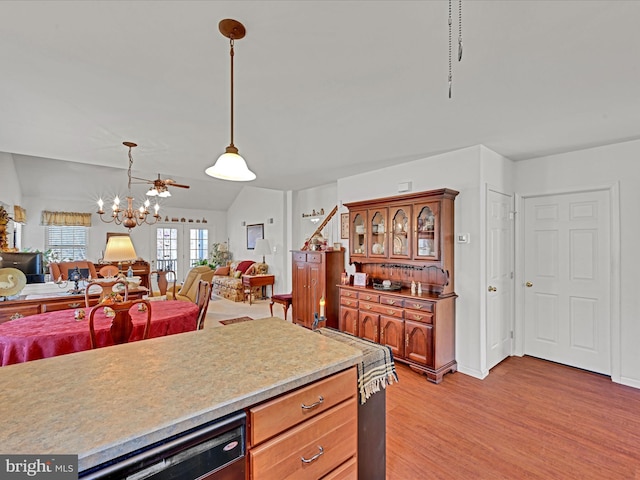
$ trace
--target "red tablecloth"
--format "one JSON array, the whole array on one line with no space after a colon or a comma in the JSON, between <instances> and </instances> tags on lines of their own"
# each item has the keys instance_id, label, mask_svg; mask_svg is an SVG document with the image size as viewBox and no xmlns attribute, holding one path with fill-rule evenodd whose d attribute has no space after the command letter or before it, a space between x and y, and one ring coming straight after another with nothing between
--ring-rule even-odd
<instances>
[{"instance_id":1,"label":"red tablecloth","mask_svg":"<svg viewBox=\"0 0 640 480\"><path fill-rule=\"evenodd\" d=\"M0 365L6 365L71 353L90 349L90 339L88 322L90 309L84 309L87 313L83 320L75 320L73 308L25 317L0 324ZM149 338L158 337L195 330L198 308L196 304L184 301L151 302L152 321ZM102 339L111 325L111 319L106 317L103 312L103 307L93 307L99 309L93 317L99 346L105 343ZM146 321L146 312L138 312L135 304L130 312L134 326L130 341L141 339Z\"/></svg>"}]
</instances>

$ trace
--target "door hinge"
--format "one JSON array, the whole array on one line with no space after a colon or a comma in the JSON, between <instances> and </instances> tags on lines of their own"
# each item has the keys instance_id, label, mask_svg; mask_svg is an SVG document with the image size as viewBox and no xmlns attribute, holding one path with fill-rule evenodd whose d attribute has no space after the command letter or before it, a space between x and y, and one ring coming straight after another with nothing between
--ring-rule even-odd
<instances>
[{"instance_id":1,"label":"door hinge","mask_svg":"<svg viewBox=\"0 0 640 480\"><path fill-rule=\"evenodd\" d=\"M514 337L514 332L512 331L510 331L510 338L513 339Z\"/></svg>"},{"instance_id":2,"label":"door hinge","mask_svg":"<svg viewBox=\"0 0 640 480\"><path fill-rule=\"evenodd\" d=\"M510 272L510 279L514 279L514 272Z\"/></svg>"}]
</instances>

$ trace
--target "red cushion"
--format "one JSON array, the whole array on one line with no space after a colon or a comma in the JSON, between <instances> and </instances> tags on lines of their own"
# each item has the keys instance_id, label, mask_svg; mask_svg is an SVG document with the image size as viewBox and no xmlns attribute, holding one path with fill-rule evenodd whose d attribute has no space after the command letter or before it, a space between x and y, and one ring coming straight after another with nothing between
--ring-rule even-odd
<instances>
[{"instance_id":1,"label":"red cushion","mask_svg":"<svg viewBox=\"0 0 640 480\"><path fill-rule=\"evenodd\" d=\"M228 266L224 266L226 267L218 267L214 272L214 276L217 275L219 275L228 276L230 272L230 267Z\"/></svg>"},{"instance_id":2,"label":"red cushion","mask_svg":"<svg viewBox=\"0 0 640 480\"><path fill-rule=\"evenodd\" d=\"M247 261L241 261L238 265L236 269L236 271L241 271L243 275L249 267L255 263L256 262L249 260L245 260Z\"/></svg>"}]
</instances>

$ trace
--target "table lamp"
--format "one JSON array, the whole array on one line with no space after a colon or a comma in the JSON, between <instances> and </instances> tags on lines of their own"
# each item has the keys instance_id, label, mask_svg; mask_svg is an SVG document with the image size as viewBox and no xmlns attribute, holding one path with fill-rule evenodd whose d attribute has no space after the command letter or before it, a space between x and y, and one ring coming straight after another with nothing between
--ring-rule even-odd
<instances>
[{"instance_id":1,"label":"table lamp","mask_svg":"<svg viewBox=\"0 0 640 480\"><path fill-rule=\"evenodd\" d=\"M128 235L116 236L112 236L108 239L103 260L105 262L117 262L119 271L122 272L122 262L129 261L133 261L137 259L137 255L133 245L131 239Z\"/></svg>"},{"instance_id":2,"label":"table lamp","mask_svg":"<svg viewBox=\"0 0 640 480\"><path fill-rule=\"evenodd\" d=\"M255 249L255 253L259 255L262 255L262 263L265 263L265 255L270 255L271 253L271 248L268 240L266 239L258 239L256 240Z\"/></svg>"}]
</instances>

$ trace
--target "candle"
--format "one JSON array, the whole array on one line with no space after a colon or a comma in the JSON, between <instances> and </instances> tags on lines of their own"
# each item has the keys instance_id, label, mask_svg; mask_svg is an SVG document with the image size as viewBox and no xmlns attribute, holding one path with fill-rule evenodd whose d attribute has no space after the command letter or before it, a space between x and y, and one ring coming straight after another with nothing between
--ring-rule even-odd
<instances>
[{"instance_id":1,"label":"candle","mask_svg":"<svg viewBox=\"0 0 640 480\"><path fill-rule=\"evenodd\" d=\"M320 317L323 318L325 317L325 300L323 296L320 300L319 304L320 306Z\"/></svg>"}]
</instances>

